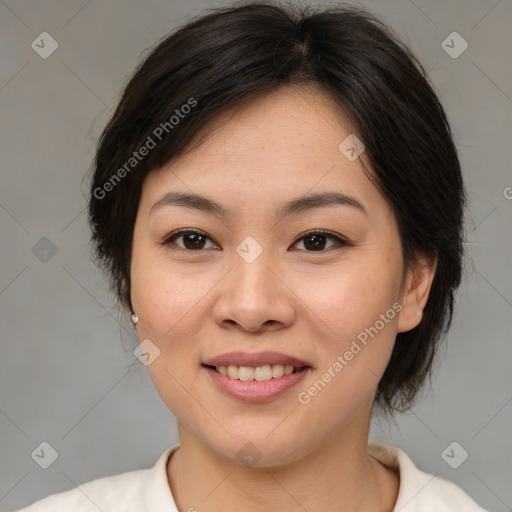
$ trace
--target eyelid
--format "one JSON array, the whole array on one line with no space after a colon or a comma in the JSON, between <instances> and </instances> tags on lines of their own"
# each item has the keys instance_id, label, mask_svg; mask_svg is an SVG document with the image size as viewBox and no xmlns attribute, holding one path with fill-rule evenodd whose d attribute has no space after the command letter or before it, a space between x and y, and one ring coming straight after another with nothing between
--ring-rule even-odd
<instances>
[{"instance_id":1,"label":"eyelid","mask_svg":"<svg viewBox=\"0 0 512 512\"><path fill-rule=\"evenodd\" d=\"M298 242L305 238L309 235L318 234L322 234L334 239L337 240L338 244L349 245L349 241L342 236L328 230L320 229L313 229L300 234L297 236L292 245L294 245ZM306 251L309 252L327 252L325 251Z\"/></svg>"},{"instance_id":2,"label":"eyelid","mask_svg":"<svg viewBox=\"0 0 512 512\"><path fill-rule=\"evenodd\" d=\"M166 246L172 243L173 240L185 234L192 233L198 234L203 236L209 239L217 245L219 245L213 238L203 231L197 229L191 228L184 228L173 232L167 236L165 238L161 243L161 245ZM178 246L178 248L189 252L204 252L200 250L195 251L184 249Z\"/></svg>"},{"instance_id":3,"label":"eyelid","mask_svg":"<svg viewBox=\"0 0 512 512\"><path fill-rule=\"evenodd\" d=\"M293 241L292 246L296 245L300 241L310 235L317 234L322 234L333 239L338 243L326 250L314 251L302 251L309 253L328 253L331 249L352 245L347 239L342 236L330 231L322 229L312 229L298 235ZM188 233L195 233L201 235L210 240L216 245L220 246L213 238L203 231L192 228L183 228L173 232L164 239L161 243L161 245L166 246L170 245L176 238ZM198 253L205 252L204 248L196 251L177 246L179 251L180 250L192 253Z\"/></svg>"}]
</instances>

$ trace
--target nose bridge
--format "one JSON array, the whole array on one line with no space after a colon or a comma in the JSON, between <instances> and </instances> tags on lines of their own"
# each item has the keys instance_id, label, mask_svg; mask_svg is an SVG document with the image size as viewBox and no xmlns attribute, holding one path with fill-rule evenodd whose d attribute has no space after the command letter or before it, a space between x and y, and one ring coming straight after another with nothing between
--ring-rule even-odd
<instances>
[{"instance_id":1,"label":"nose bridge","mask_svg":"<svg viewBox=\"0 0 512 512\"><path fill-rule=\"evenodd\" d=\"M272 282L276 279L270 268L272 265L272 256L270 248L264 248L263 243L258 242L255 238L249 236L244 239L236 248L233 260L234 270L233 280L235 285L243 295L240 299L242 299L248 294L266 294L272 286Z\"/></svg>"},{"instance_id":2,"label":"nose bridge","mask_svg":"<svg viewBox=\"0 0 512 512\"><path fill-rule=\"evenodd\" d=\"M214 317L217 324L225 327L235 325L247 331L256 332L262 329L272 330L292 325L295 314L295 310L292 298L287 296L285 287L281 285L276 275L274 257L271 248L265 248L253 238L249 237L237 246L230 263L231 270L223 281L218 293L214 310Z\"/></svg>"}]
</instances>

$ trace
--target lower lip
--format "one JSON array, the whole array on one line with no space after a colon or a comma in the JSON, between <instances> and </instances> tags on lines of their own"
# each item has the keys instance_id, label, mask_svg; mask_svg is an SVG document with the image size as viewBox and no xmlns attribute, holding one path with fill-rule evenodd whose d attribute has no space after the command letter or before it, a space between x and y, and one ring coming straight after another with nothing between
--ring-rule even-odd
<instances>
[{"instance_id":1,"label":"lower lip","mask_svg":"<svg viewBox=\"0 0 512 512\"><path fill-rule=\"evenodd\" d=\"M284 393L299 383L310 372L310 367L295 373L290 374L264 381L243 381L225 376L219 373L211 368L203 366L217 386L223 391L233 397L246 402L264 402L275 398Z\"/></svg>"}]
</instances>

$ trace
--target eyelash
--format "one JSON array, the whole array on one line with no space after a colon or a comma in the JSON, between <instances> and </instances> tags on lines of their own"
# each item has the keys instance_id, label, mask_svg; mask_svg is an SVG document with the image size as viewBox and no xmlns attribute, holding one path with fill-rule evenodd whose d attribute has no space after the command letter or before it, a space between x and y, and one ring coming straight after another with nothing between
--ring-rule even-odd
<instances>
[{"instance_id":1,"label":"eyelash","mask_svg":"<svg viewBox=\"0 0 512 512\"><path fill-rule=\"evenodd\" d=\"M298 238L296 238L292 245L294 245L311 235L318 234L326 235L327 237L335 240L340 247L339 248L350 245L348 241L337 235L327 230L312 230L303 234ZM160 244L167 247L172 244L173 241L182 236L188 234L196 234L201 235L215 243L216 242L203 232L199 230L191 229L182 229L170 234L170 235ZM193 250L181 247L178 246L178 249L184 251L193 253L194 252L200 253L206 251L203 249ZM324 250L314 251L309 251L305 250L305 252L312 253L316 252L321 253L329 252L332 249L337 247L335 245Z\"/></svg>"}]
</instances>

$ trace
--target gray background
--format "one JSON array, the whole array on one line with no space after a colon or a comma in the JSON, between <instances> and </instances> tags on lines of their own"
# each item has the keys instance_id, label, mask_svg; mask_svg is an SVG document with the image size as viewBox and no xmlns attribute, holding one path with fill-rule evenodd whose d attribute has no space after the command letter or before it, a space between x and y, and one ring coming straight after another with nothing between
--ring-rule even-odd
<instances>
[{"instance_id":1,"label":"gray background","mask_svg":"<svg viewBox=\"0 0 512 512\"><path fill-rule=\"evenodd\" d=\"M86 177L97 138L114 108L124 84L146 49L175 27L207 7L228 4L220 0L138 1L65 1L6 0L0 2L0 106L1 183L0 196L0 304L2 347L0 362L0 509L13 510L47 495L99 477L152 466L164 449L178 441L175 419L160 400L142 364L132 354L136 341L130 323L115 311L103 277L92 262L85 208ZM512 284L509 264L512 260L512 189L511 162L512 76L512 2L508 0L435 1L383 0L360 2L393 27L423 62L447 111L459 149L471 205L471 217L467 219L468 274L460 290L455 318L431 391L412 413L399 417L396 425L372 423L371 438L401 446L422 470L454 481L484 507L496 511L512 510L512 413L511 344ZM447 466L440 453L455 440L470 454L458 470ZM30 456L43 440L49 442L59 454L57 460L45 471ZM44 30L50 33L60 46L48 59L42 59L30 45ZM452 59L440 44L456 30L470 45L462 55Z\"/></svg>"}]
</instances>

